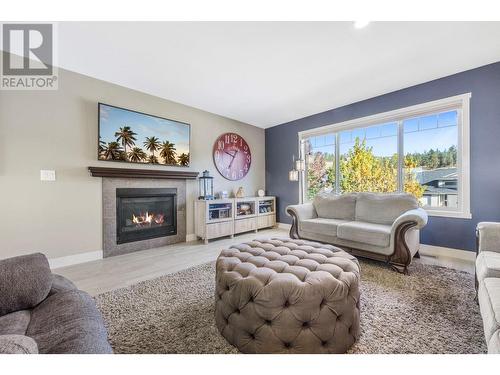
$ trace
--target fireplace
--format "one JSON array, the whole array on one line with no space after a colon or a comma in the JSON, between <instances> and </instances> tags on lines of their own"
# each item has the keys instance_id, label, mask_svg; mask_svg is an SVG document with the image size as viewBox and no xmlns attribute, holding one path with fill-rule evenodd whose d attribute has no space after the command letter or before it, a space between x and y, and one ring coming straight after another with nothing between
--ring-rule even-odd
<instances>
[{"instance_id":1,"label":"fireplace","mask_svg":"<svg viewBox=\"0 0 500 375\"><path fill-rule=\"evenodd\" d=\"M175 235L177 234L177 189L173 188L116 188L116 243L119 244Z\"/></svg>"}]
</instances>

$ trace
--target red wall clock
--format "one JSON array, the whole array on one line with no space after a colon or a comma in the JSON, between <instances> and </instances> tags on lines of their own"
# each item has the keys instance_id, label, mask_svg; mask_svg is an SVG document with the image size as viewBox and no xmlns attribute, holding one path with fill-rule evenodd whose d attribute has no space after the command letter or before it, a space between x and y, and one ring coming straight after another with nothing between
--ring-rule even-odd
<instances>
[{"instance_id":1,"label":"red wall clock","mask_svg":"<svg viewBox=\"0 0 500 375\"><path fill-rule=\"evenodd\" d=\"M225 133L218 137L213 148L213 155L215 166L222 176L229 180L239 180L246 176L250 168L251 162L251 153L249 145L247 143L242 137L235 133Z\"/></svg>"}]
</instances>

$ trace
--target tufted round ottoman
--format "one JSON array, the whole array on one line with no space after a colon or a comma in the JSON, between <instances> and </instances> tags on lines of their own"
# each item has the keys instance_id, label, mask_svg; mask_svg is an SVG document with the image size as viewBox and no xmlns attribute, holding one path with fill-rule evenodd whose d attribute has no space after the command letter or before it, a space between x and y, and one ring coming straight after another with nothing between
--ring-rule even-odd
<instances>
[{"instance_id":1,"label":"tufted round ottoman","mask_svg":"<svg viewBox=\"0 0 500 375\"><path fill-rule=\"evenodd\" d=\"M235 245L222 251L217 260L216 269L216 324L219 331L227 341L245 353L344 353L359 337L359 281L360 273L358 261L352 256L337 247L314 242L284 238L271 239L257 239L251 242Z\"/></svg>"}]
</instances>

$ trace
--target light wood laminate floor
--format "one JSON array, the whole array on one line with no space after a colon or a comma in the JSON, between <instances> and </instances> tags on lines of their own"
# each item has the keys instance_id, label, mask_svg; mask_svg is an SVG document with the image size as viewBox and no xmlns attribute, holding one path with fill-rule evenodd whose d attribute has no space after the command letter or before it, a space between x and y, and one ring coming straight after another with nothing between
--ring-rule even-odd
<instances>
[{"instance_id":1,"label":"light wood laminate floor","mask_svg":"<svg viewBox=\"0 0 500 375\"><path fill-rule=\"evenodd\" d=\"M67 277L75 283L77 287L93 295L132 285L138 282L155 278L215 260L222 249L230 245L253 239L257 237L287 236L288 232L282 229L268 229L253 233L237 235L233 238L226 238L212 241L206 245L201 241L186 242L127 254L56 269L53 272ZM416 262L439 265L469 272L474 272L474 264L470 261L442 256L437 257L423 256L419 259L415 259Z\"/></svg>"}]
</instances>

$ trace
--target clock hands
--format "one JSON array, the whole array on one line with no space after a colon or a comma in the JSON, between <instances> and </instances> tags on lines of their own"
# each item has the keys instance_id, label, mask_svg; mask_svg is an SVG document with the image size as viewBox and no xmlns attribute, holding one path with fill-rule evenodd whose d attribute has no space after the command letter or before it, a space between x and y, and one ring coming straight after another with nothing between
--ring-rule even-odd
<instances>
[{"instance_id":1,"label":"clock hands","mask_svg":"<svg viewBox=\"0 0 500 375\"><path fill-rule=\"evenodd\" d=\"M228 166L228 169L230 169L235 159L236 154L237 156L238 150L237 150L233 153L235 154L231 154L227 153L232 156L232 159Z\"/></svg>"}]
</instances>

